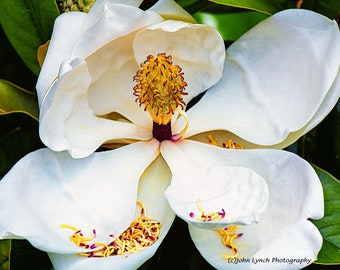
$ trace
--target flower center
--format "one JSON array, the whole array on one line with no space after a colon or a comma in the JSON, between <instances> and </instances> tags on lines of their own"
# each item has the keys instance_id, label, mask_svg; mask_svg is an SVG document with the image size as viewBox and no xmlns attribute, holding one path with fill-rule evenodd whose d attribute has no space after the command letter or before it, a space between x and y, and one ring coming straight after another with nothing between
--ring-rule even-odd
<instances>
[{"instance_id":1,"label":"flower center","mask_svg":"<svg viewBox=\"0 0 340 270\"><path fill-rule=\"evenodd\" d=\"M186 104L183 99L183 95L188 95L184 90L187 84L184 80L182 69L177 65L173 65L172 56L164 53L159 53L156 57L149 55L145 61L140 64L141 69L137 71L137 72L133 79L137 83L133 90L134 90L133 94L137 97L135 101L139 103L140 106L143 106L145 111L148 111L154 122L153 129L153 136L160 141L172 139L171 122L172 117L179 107L183 109Z\"/></svg>"},{"instance_id":2,"label":"flower center","mask_svg":"<svg viewBox=\"0 0 340 270\"><path fill-rule=\"evenodd\" d=\"M84 236L81 231L72 225L64 224L59 225L63 228L67 228L75 231L70 237L70 239L76 246L91 250L77 254L80 256L93 257L106 257L131 253L140 251L146 247L152 245L158 238L160 231L160 223L147 217L144 206L139 200L137 202L141 208L140 214L123 233L119 236L110 235L114 240L108 244L100 242L92 242L96 236L96 230L93 230L93 235L89 237Z\"/></svg>"}]
</instances>

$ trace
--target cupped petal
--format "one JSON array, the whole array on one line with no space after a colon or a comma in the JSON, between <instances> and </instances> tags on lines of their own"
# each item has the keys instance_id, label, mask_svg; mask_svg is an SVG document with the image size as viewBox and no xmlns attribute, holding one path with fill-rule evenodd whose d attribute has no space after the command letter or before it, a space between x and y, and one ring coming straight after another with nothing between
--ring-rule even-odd
<instances>
[{"instance_id":1,"label":"cupped petal","mask_svg":"<svg viewBox=\"0 0 340 270\"><path fill-rule=\"evenodd\" d=\"M158 0L149 10L153 11L161 15L164 19L169 20L174 20L187 22L192 23L196 23L196 21L191 15L191 14L186 11L179 5L174 1L172 0Z\"/></svg>"},{"instance_id":2,"label":"cupped petal","mask_svg":"<svg viewBox=\"0 0 340 270\"><path fill-rule=\"evenodd\" d=\"M117 112L133 123L144 128L152 129L152 120L148 113L145 113L143 108L138 105L135 101L136 98L133 94L133 89L136 84L133 80L139 67L133 56L132 45L134 34L130 34L123 37L118 38L107 44L85 59L91 76L91 83L88 89L88 96L89 104L96 115L105 115L113 112Z\"/></svg>"},{"instance_id":3,"label":"cupped petal","mask_svg":"<svg viewBox=\"0 0 340 270\"><path fill-rule=\"evenodd\" d=\"M109 42L118 38L129 34L137 30L163 20L163 18L155 12L151 11L143 11L137 7L141 1L127 1L123 3L120 1L97 1L88 14L80 12L71 12L63 14L56 20L51 40L44 64L37 83L38 97L41 102L50 85L56 77L62 61L69 59L81 58L82 59L88 56Z\"/></svg>"},{"instance_id":4,"label":"cupped petal","mask_svg":"<svg viewBox=\"0 0 340 270\"><path fill-rule=\"evenodd\" d=\"M211 88L195 106L187 112L190 122L187 137L209 130L227 130L252 143L263 145L272 145L280 143L285 140L290 133L300 130L302 135L306 130L302 129L309 121L313 127L330 111L339 98L340 86L333 86L338 74L340 60L339 52L340 36L337 24L325 17L311 11L303 10L286 10L276 14L257 25L228 48L223 77L218 84Z\"/></svg>"},{"instance_id":5,"label":"cupped petal","mask_svg":"<svg viewBox=\"0 0 340 270\"><path fill-rule=\"evenodd\" d=\"M318 219L322 218L324 209L322 186L313 168L305 161L296 155L282 150L259 149L247 150L231 150L221 149L214 151L214 155L209 155L213 146L205 145L192 151L193 147L184 144L181 150L194 160L202 162L207 166L212 165L245 166L254 171L267 181L269 192L269 200L268 205L256 224L244 225L239 226L237 233L242 233L241 237L237 238L234 243L239 253L238 259L246 258L235 266L235 260L222 258L234 255L233 251L223 245L221 236L218 232L205 230L189 225L190 233L196 246L208 262L218 269L273 269L272 263L276 263L275 269L291 269L301 268L315 260L322 244L322 238L320 233L314 225L308 220L309 218ZM254 263L253 259L269 259L261 263ZM190 144L200 144L195 141ZM305 261L301 262L305 257Z\"/></svg>"},{"instance_id":6,"label":"cupped petal","mask_svg":"<svg viewBox=\"0 0 340 270\"><path fill-rule=\"evenodd\" d=\"M112 120L102 118L96 115L94 111L90 106L87 92L91 82L91 75L85 62L79 59L73 61L66 64L71 70L62 75L52 86L46 96L42 104L40 112L40 127L39 125L40 136L45 145L56 151L68 150L73 157L78 158L87 156L94 152L101 144L109 140L117 138L128 138L140 140L152 139L152 134L151 130L145 129L132 123Z\"/></svg>"},{"instance_id":7,"label":"cupped petal","mask_svg":"<svg viewBox=\"0 0 340 270\"><path fill-rule=\"evenodd\" d=\"M96 230L95 242L111 242L110 234L119 235L128 227L135 216L136 208L138 182L140 177L146 168L158 154L159 143L154 140L148 143L140 142L112 151L96 153L87 158L81 159L73 159L65 152L56 153L48 149L41 149L28 155L18 162L12 169L0 182L0 238L25 238L35 247L48 252L64 254L73 254L85 251L71 242L70 237L75 231L65 228L61 228L60 224L68 224L74 226L82 231L84 235L92 236L92 229Z\"/></svg>"},{"instance_id":8,"label":"cupped petal","mask_svg":"<svg viewBox=\"0 0 340 270\"><path fill-rule=\"evenodd\" d=\"M317 254L322 246L322 238L317 228L311 222L305 221L298 222L284 231L280 237L269 235L274 237L271 241L261 242L261 235L256 235L258 232L255 225L249 225L249 229L242 226L239 227L237 232L243 235L234 241L240 256L227 258L223 256L233 256L235 253L224 245L218 232L211 230L205 230L189 224L189 229L190 235L201 254L209 263L217 269L234 269L245 270L250 269L254 270L271 269L302 269L317 259ZM246 239L246 235L252 235L251 239Z\"/></svg>"},{"instance_id":9,"label":"cupped petal","mask_svg":"<svg viewBox=\"0 0 340 270\"><path fill-rule=\"evenodd\" d=\"M159 239L150 246L138 252L129 254L119 255L103 258L87 258L71 255L54 254L50 253L49 256L55 268L59 270L74 270L99 269L103 270L120 269L136 269L149 258L152 257L168 232L175 217L164 196L164 192L170 183L171 175L169 168L161 156L158 156L149 166L144 172L140 179L138 189L138 199L144 204L146 211L146 216L158 221L161 223L161 229Z\"/></svg>"},{"instance_id":10,"label":"cupped petal","mask_svg":"<svg viewBox=\"0 0 340 270\"><path fill-rule=\"evenodd\" d=\"M134 40L133 46L136 62L141 63L145 61L148 55L152 55L157 56L158 53L165 53L172 56L173 64L181 67L184 74L184 79L187 83L185 90L189 94L183 97L186 102L190 101L194 97L216 83L222 76L223 65L225 56L225 49L223 40L218 32L213 28L207 25L197 24L192 24L179 21L167 20L146 28L138 32Z\"/></svg>"},{"instance_id":11,"label":"cupped petal","mask_svg":"<svg viewBox=\"0 0 340 270\"><path fill-rule=\"evenodd\" d=\"M260 213L264 211L267 205L268 199L268 191L266 183L264 179L253 171L244 166L224 166L212 164L208 165L199 161L194 160L181 149L184 144L189 151L195 152L195 148L199 148L203 144L184 141L180 143L174 143L167 141L161 143L161 153L168 164L172 173L172 179L170 187L167 189L165 194L172 208L178 216L190 223L200 227L214 229L222 227L232 223L241 224L250 224L257 221ZM213 150L220 150L212 147L206 155L215 155Z\"/></svg>"}]
</instances>

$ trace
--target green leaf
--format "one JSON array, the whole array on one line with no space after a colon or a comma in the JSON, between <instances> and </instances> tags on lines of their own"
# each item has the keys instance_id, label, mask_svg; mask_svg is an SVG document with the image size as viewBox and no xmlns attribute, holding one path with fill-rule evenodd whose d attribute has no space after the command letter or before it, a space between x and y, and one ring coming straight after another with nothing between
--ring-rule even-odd
<instances>
[{"instance_id":1,"label":"green leaf","mask_svg":"<svg viewBox=\"0 0 340 270\"><path fill-rule=\"evenodd\" d=\"M242 35L258 23L268 17L268 15L262 13L251 11L247 11L243 12L237 12L221 14L213 14L204 12L200 12L194 15L195 19L200 23L203 23L211 25L218 30L224 40L230 41L234 41L238 39Z\"/></svg>"},{"instance_id":2,"label":"green leaf","mask_svg":"<svg viewBox=\"0 0 340 270\"><path fill-rule=\"evenodd\" d=\"M9 240L0 240L0 270L9 270L10 268L10 259L9 261L11 246L11 241Z\"/></svg>"},{"instance_id":3,"label":"green leaf","mask_svg":"<svg viewBox=\"0 0 340 270\"><path fill-rule=\"evenodd\" d=\"M208 0L210 1L218 4L230 6L239 8L243 8L252 10L264 13L270 15L271 15L281 10L280 5L279 7L278 1L262 0Z\"/></svg>"},{"instance_id":4,"label":"green leaf","mask_svg":"<svg viewBox=\"0 0 340 270\"><path fill-rule=\"evenodd\" d=\"M315 263L326 264L340 264L340 198L340 182L335 178L331 175L325 171L315 166L314 168L318 175L321 181L323 188L324 192L325 208L325 213L324 217L320 220L311 220L317 226L321 233L323 237L323 245L321 250L318 255L318 259Z\"/></svg>"},{"instance_id":5,"label":"green leaf","mask_svg":"<svg viewBox=\"0 0 340 270\"><path fill-rule=\"evenodd\" d=\"M17 112L24 113L28 115L37 120L39 116L39 111L37 99L36 95L24 89L17 86L10 82L4 80L0 80L0 115L12 113Z\"/></svg>"},{"instance_id":6,"label":"green leaf","mask_svg":"<svg viewBox=\"0 0 340 270\"><path fill-rule=\"evenodd\" d=\"M54 21L59 14L57 6L54 0L0 0L0 23L12 45L16 50L19 55L34 74L38 75L40 68L36 56L38 47L46 42L50 39L53 27Z\"/></svg>"}]
</instances>

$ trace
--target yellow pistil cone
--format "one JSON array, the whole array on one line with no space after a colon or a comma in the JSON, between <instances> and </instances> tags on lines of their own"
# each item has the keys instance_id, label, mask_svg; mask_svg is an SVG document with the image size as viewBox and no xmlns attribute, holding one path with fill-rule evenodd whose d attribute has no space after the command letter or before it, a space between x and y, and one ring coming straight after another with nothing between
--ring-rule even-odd
<instances>
[{"instance_id":1,"label":"yellow pistil cone","mask_svg":"<svg viewBox=\"0 0 340 270\"><path fill-rule=\"evenodd\" d=\"M138 70L134 78L137 83L133 90L134 90L133 94L137 97L136 100L151 116L154 122L160 125L165 125L169 123L174 113L178 107L184 108L185 104L182 96L187 94L184 90L187 84L184 80L182 69L177 65L173 65L171 55L168 56L164 53L159 53L156 57L149 55L146 61L140 64L141 70Z\"/></svg>"}]
</instances>

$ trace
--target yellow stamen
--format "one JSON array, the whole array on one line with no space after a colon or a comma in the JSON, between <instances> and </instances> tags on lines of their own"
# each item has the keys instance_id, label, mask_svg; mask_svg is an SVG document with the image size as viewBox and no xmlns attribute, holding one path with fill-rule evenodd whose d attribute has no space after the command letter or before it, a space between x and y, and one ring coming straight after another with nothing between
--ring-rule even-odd
<instances>
[{"instance_id":1,"label":"yellow stamen","mask_svg":"<svg viewBox=\"0 0 340 270\"><path fill-rule=\"evenodd\" d=\"M183 98L183 95L188 95L184 90L187 84L184 80L184 74L179 66L172 63L172 56L164 53L159 53L156 57L149 55L146 61L140 64L141 70L138 70L133 79L138 83L133 89L134 90L133 94L137 97L136 100L151 116L154 122L161 125L165 125L169 123L174 113L179 106L183 109L185 105Z\"/></svg>"},{"instance_id":2,"label":"yellow stamen","mask_svg":"<svg viewBox=\"0 0 340 270\"><path fill-rule=\"evenodd\" d=\"M212 137L212 135L208 135L209 141L210 139L210 144L215 145L213 146L218 146L217 140Z\"/></svg>"},{"instance_id":3,"label":"yellow stamen","mask_svg":"<svg viewBox=\"0 0 340 270\"><path fill-rule=\"evenodd\" d=\"M217 140L218 139L215 139L212 135L208 135L208 139L210 140L210 144L216 146L228 149L243 149L243 146L240 144L234 142L230 139L226 142L222 143L222 146L219 146Z\"/></svg>"},{"instance_id":4,"label":"yellow stamen","mask_svg":"<svg viewBox=\"0 0 340 270\"><path fill-rule=\"evenodd\" d=\"M108 244L100 242L90 243L97 236L94 229L92 238L83 236L80 230L71 225L65 224L61 224L61 228L66 228L76 231L70 236L70 240L76 245L91 250L77 254L80 256L93 257L105 257L130 253L137 252L154 243L158 239L160 232L160 223L151 219L151 218L146 217L145 206L139 201L136 202L141 208L140 214L120 236L118 237L111 235L114 239L111 243Z\"/></svg>"},{"instance_id":5,"label":"yellow stamen","mask_svg":"<svg viewBox=\"0 0 340 270\"><path fill-rule=\"evenodd\" d=\"M225 142L222 144L223 148L232 149L243 149L243 146L241 144L235 143L230 139L227 141L229 142Z\"/></svg>"},{"instance_id":6,"label":"yellow stamen","mask_svg":"<svg viewBox=\"0 0 340 270\"><path fill-rule=\"evenodd\" d=\"M215 230L222 236L222 241L223 245L231 249L234 254L230 256L224 256L223 258L226 260L233 258L235 258L239 256L239 252L234 243L234 240L242 236L244 234L240 233L236 233L236 229L237 230L239 226L235 225L232 225L225 228L220 228Z\"/></svg>"}]
</instances>

